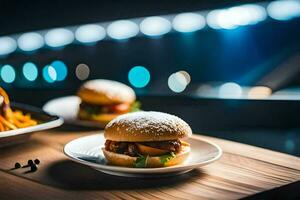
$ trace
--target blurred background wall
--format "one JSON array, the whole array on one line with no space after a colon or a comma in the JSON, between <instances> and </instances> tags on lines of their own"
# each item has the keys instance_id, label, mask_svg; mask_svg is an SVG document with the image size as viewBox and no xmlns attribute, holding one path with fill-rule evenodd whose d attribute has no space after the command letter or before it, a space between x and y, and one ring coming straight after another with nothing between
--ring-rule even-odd
<instances>
[{"instance_id":1,"label":"blurred background wall","mask_svg":"<svg viewBox=\"0 0 300 200\"><path fill-rule=\"evenodd\" d=\"M178 1L66 1L34 1L0 0L0 85L7 89L13 100L41 107L49 100L58 97L75 94L80 84L89 79L102 78L117 80L133 87L145 110L161 110L179 115L191 123L195 131L260 145L265 145L291 153L297 153L296 144L300 144L299 133L299 114L300 27L300 0L262 1L225 1L221 0L203 1L194 0Z\"/></svg>"}]
</instances>

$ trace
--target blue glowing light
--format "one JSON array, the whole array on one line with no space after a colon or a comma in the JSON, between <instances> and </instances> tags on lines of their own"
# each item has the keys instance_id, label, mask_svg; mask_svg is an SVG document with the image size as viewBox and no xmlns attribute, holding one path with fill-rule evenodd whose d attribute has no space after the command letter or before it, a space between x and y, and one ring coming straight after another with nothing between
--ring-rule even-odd
<instances>
[{"instance_id":1,"label":"blue glowing light","mask_svg":"<svg viewBox=\"0 0 300 200\"><path fill-rule=\"evenodd\" d=\"M53 69L55 68L49 65L46 65L43 69L42 74L43 72L43 77L45 80L46 81L49 83L51 83L55 82L57 78L57 74L55 69Z\"/></svg>"},{"instance_id":2,"label":"blue glowing light","mask_svg":"<svg viewBox=\"0 0 300 200\"><path fill-rule=\"evenodd\" d=\"M137 88L142 88L146 86L150 81L150 73L145 67L141 66L135 66L129 71L128 76L128 77L130 84Z\"/></svg>"},{"instance_id":3,"label":"blue glowing light","mask_svg":"<svg viewBox=\"0 0 300 200\"><path fill-rule=\"evenodd\" d=\"M242 90L241 86L237 84L232 82L227 82L229 83L226 83L220 86L219 91L219 97L222 98L240 98L242 95Z\"/></svg>"},{"instance_id":4,"label":"blue glowing light","mask_svg":"<svg viewBox=\"0 0 300 200\"><path fill-rule=\"evenodd\" d=\"M23 66L23 74L26 79L30 81L33 81L37 79L38 74L38 70L35 64L31 62L26 62Z\"/></svg>"},{"instance_id":5,"label":"blue glowing light","mask_svg":"<svg viewBox=\"0 0 300 200\"><path fill-rule=\"evenodd\" d=\"M53 80L57 81L63 81L67 76L68 72L67 67L64 62L60 61L61 60L57 60L53 62L49 65L54 68L56 75L56 79Z\"/></svg>"},{"instance_id":6,"label":"blue glowing light","mask_svg":"<svg viewBox=\"0 0 300 200\"><path fill-rule=\"evenodd\" d=\"M34 32L29 32L31 33L25 33L21 35L18 39L18 45L21 50L26 51L32 51L36 50L40 48L44 45L44 41L43 37L39 34Z\"/></svg>"},{"instance_id":7,"label":"blue glowing light","mask_svg":"<svg viewBox=\"0 0 300 200\"><path fill-rule=\"evenodd\" d=\"M255 24L262 21L266 19L267 16L266 11L263 6L251 4L247 4L245 5L244 5L233 7L226 9L224 9L214 10L208 13L207 18L207 23L211 28L218 29L232 29L236 28L240 26L249 25Z\"/></svg>"},{"instance_id":8,"label":"blue glowing light","mask_svg":"<svg viewBox=\"0 0 300 200\"><path fill-rule=\"evenodd\" d=\"M142 33L148 36L160 36L165 34L171 31L171 25L170 21L165 18L156 16L157 17L148 17L143 20L140 25L140 29Z\"/></svg>"},{"instance_id":9,"label":"blue glowing light","mask_svg":"<svg viewBox=\"0 0 300 200\"><path fill-rule=\"evenodd\" d=\"M179 32L193 32L201 29L205 27L205 20L203 16L199 14L193 13L184 13L176 15L172 22L173 26L174 29Z\"/></svg>"},{"instance_id":10,"label":"blue glowing light","mask_svg":"<svg viewBox=\"0 0 300 200\"><path fill-rule=\"evenodd\" d=\"M17 47L16 41L13 38L5 36L6 37L0 37L0 56L2 55L6 55L11 53L15 51Z\"/></svg>"},{"instance_id":11,"label":"blue glowing light","mask_svg":"<svg viewBox=\"0 0 300 200\"><path fill-rule=\"evenodd\" d=\"M300 17L300 1L294 0L279 0L270 3L267 8L268 13L271 18L278 20L289 20L298 17Z\"/></svg>"},{"instance_id":12,"label":"blue glowing light","mask_svg":"<svg viewBox=\"0 0 300 200\"><path fill-rule=\"evenodd\" d=\"M94 24L90 24L86 25L83 25L78 28L75 33L75 37L79 42L86 43L93 43L101 40L105 38L106 34L105 30L102 26Z\"/></svg>"},{"instance_id":13,"label":"blue glowing light","mask_svg":"<svg viewBox=\"0 0 300 200\"><path fill-rule=\"evenodd\" d=\"M10 65L4 65L1 69L0 74L3 81L7 83L11 83L15 80L16 74L14 68Z\"/></svg>"},{"instance_id":14,"label":"blue glowing light","mask_svg":"<svg viewBox=\"0 0 300 200\"><path fill-rule=\"evenodd\" d=\"M74 38L74 35L70 30L62 28L55 28L57 29L53 29L47 32L45 36L45 41L47 45L54 48L61 47L62 47L69 44L73 42Z\"/></svg>"},{"instance_id":15,"label":"blue glowing light","mask_svg":"<svg viewBox=\"0 0 300 200\"><path fill-rule=\"evenodd\" d=\"M132 21L128 20L119 20L110 24L107 28L107 33L111 38L121 40L130 38L135 36L139 33L139 29L137 24Z\"/></svg>"}]
</instances>

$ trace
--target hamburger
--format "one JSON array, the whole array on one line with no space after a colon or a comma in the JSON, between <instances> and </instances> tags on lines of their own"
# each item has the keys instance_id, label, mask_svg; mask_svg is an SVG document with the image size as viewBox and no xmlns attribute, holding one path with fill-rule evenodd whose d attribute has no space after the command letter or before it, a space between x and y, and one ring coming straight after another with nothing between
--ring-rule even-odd
<instances>
[{"instance_id":1,"label":"hamburger","mask_svg":"<svg viewBox=\"0 0 300 200\"><path fill-rule=\"evenodd\" d=\"M81 103L79 107L78 116L79 119L99 122L103 127L110 121L116 117L122 114L134 111L139 110L139 104L136 100L136 96L134 90L128 86L122 83L116 81L101 79L86 81L79 89L77 95L81 98Z\"/></svg>"},{"instance_id":2,"label":"hamburger","mask_svg":"<svg viewBox=\"0 0 300 200\"><path fill-rule=\"evenodd\" d=\"M189 125L184 121L176 116L161 112L147 111L139 111L141 112L130 113L119 116L107 124L104 131L104 136L106 140L104 149L102 148L104 155L109 163L113 165L142 168L140 167L162 167L176 165L181 163L186 160L190 151L190 145L181 139L191 136L192 131Z\"/></svg>"}]
</instances>

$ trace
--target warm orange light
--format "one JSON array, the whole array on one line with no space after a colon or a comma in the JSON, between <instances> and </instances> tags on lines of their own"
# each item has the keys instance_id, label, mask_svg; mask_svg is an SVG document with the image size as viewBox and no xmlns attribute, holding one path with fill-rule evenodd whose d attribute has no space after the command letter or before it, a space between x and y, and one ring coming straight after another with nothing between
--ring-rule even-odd
<instances>
[{"instance_id":1,"label":"warm orange light","mask_svg":"<svg viewBox=\"0 0 300 200\"><path fill-rule=\"evenodd\" d=\"M268 97L272 94L272 90L268 87L264 86L255 86L250 89L248 93L248 97L252 99L263 99Z\"/></svg>"}]
</instances>

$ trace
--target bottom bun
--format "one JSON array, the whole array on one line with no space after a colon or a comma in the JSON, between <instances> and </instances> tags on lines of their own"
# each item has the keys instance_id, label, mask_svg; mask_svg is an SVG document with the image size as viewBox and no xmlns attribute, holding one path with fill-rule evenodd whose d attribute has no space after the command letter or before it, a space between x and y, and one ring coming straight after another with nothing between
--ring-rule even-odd
<instances>
[{"instance_id":1,"label":"bottom bun","mask_svg":"<svg viewBox=\"0 0 300 200\"><path fill-rule=\"evenodd\" d=\"M166 163L162 163L160 157L157 156L153 157L149 156L146 167L150 168L163 167L171 166L179 164L184 162L187 158L190 152L190 147L186 146L183 146L181 151L175 155L177 156ZM106 149L102 148L104 155L110 164L120 166L130 167L134 167L135 160L139 157L133 157L122 154L120 154L105 150Z\"/></svg>"},{"instance_id":2,"label":"bottom bun","mask_svg":"<svg viewBox=\"0 0 300 200\"><path fill-rule=\"evenodd\" d=\"M78 118L82 120L85 120L98 122L104 126L108 123L113 119L119 116L119 114L105 113L97 114L99 115L94 114L92 115L88 113L84 110L83 109L79 109L78 114Z\"/></svg>"}]
</instances>

